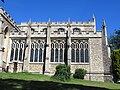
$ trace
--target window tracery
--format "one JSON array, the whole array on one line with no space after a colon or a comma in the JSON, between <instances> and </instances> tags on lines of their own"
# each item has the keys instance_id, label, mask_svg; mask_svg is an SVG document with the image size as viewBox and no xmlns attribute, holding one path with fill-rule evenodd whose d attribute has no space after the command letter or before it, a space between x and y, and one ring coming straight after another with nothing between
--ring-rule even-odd
<instances>
[{"instance_id":1,"label":"window tracery","mask_svg":"<svg viewBox=\"0 0 120 90\"><path fill-rule=\"evenodd\" d=\"M88 63L89 61L89 54L88 47L89 49L88 44L87 42L75 40L75 41L72 42L71 47L71 62L76 63Z\"/></svg>"},{"instance_id":2,"label":"window tracery","mask_svg":"<svg viewBox=\"0 0 120 90\"><path fill-rule=\"evenodd\" d=\"M12 40L11 49L10 61L16 60L17 62L17 60L22 61L23 59L23 54L25 42L25 40Z\"/></svg>"},{"instance_id":3,"label":"window tracery","mask_svg":"<svg viewBox=\"0 0 120 90\"><path fill-rule=\"evenodd\" d=\"M64 60L64 55L65 47L64 49L65 44L63 39L63 41L61 40L52 40L51 47L51 62L63 62Z\"/></svg>"}]
</instances>

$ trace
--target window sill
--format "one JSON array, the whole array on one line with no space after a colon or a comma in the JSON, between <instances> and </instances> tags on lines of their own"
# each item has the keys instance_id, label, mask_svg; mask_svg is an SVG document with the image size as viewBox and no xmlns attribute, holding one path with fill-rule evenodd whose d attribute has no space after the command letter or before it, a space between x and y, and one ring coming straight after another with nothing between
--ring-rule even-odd
<instances>
[{"instance_id":1,"label":"window sill","mask_svg":"<svg viewBox=\"0 0 120 90\"><path fill-rule=\"evenodd\" d=\"M71 63L71 65L89 65L91 63Z\"/></svg>"},{"instance_id":2,"label":"window sill","mask_svg":"<svg viewBox=\"0 0 120 90\"><path fill-rule=\"evenodd\" d=\"M29 64L43 64L43 62L29 62Z\"/></svg>"}]
</instances>

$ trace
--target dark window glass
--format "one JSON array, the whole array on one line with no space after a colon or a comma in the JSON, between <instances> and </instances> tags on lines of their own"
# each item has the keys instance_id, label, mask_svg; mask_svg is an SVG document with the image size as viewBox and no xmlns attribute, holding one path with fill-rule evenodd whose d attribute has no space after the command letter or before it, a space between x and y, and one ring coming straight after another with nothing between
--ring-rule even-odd
<instances>
[{"instance_id":1,"label":"dark window glass","mask_svg":"<svg viewBox=\"0 0 120 90\"><path fill-rule=\"evenodd\" d=\"M42 62L42 48L40 48L39 53L39 62Z\"/></svg>"},{"instance_id":2,"label":"dark window glass","mask_svg":"<svg viewBox=\"0 0 120 90\"><path fill-rule=\"evenodd\" d=\"M60 49L60 62L63 62L63 51L64 50Z\"/></svg>"},{"instance_id":3,"label":"dark window glass","mask_svg":"<svg viewBox=\"0 0 120 90\"><path fill-rule=\"evenodd\" d=\"M58 49L56 49L55 52L55 62L58 62Z\"/></svg>"},{"instance_id":4,"label":"dark window glass","mask_svg":"<svg viewBox=\"0 0 120 90\"><path fill-rule=\"evenodd\" d=\"M87 48L85 51L85 62L88 62L89 61L88 50Z\"/></svg>"},{"instance_id":5,"label":"dark window glass","mask_svg":"<svg viewBox=\"0 0 120 90\"><path fill-rule=\"evenodd\" d=\"M18 48L16 48L15 53L15 60L17 60L18 56Z\"/></svg>"},{"instance_id":6,"label":"dark window glass","mask_svg":"<svg viewBox=\"0 0 120 90\"><path fill-rule=\"evenodd\" d=\"M10 61L14 60L13 59L14 53L14 48L11 49L11 54Z\"/></svg>"},{"instance_id":7,"label":"dark window glass","mask_svg":"<svg viewBox=\"0 0 120 90\"><path fill-rule=\"evenodd\" d=\"M35 52L35 62L37 62L38 58L38 49L36 47Z\"/></svg>"},{"instance_id":8,"label":"dark window glass","mask_svg":"<svg viewBox=\"0 0 120 90\"><path fill-rule=\"evenodd\" d=\"M54 62L54 49L52 47L51 52L51 62Z\"/></svg>"},{"instance_id":9,"label":"dark window glass","mask_svg":"<svg viewBox=\"0 0 120 90\"><path fill-rule=\"evenodd\" d=\"M34 50L35 49L31 48L31 53L30 58L30 62L33 62Z\"/></svg>"},{"instance_id":10,"label":"dark window glass","mask_svg":"<svg viewBox=\"0 0 120 90\"><path fill-rule=\"evenodd\" d=\"M76 49L76 62L79 62L79 49Z\"/></svg>"},{"instance_id":11,"label":"dark window glass","mask_svg":"<svg viewBox=\"0 0 120 90\"><path fill-rule=\"evenodd\" d=\"M22 61L22 48L20 48L19 55L19 60Z\"/></svg>"},{"instance_id":12,"label":"dark window glass","mask_svg":"<svg viewBox=\"0 0 120 90\"><path fill-rule=\"evenodd\" d=\"M85 50L81 49L81 62L84 62L84 51Z\"/></svg>"},{"instance_id":13,"label":"dark window glass","mask_svg":"<svg viewBox=\"0 0 120 90\"><path fill-rule=\"evenodd\" d=\"M75 50L73 49L71 50L72 62L75 62Z\"/></svg>"}]
</instances>

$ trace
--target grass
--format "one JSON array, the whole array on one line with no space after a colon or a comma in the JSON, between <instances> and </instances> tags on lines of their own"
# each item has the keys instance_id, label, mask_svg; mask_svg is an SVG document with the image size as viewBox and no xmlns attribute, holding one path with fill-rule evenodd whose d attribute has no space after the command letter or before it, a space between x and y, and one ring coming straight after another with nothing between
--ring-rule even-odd
<instances>
[{"instance_id":1,"label":"grass","mask_svg":"<svg viewBox=\"0 0 120 90\"><path fill-rule=\"evenodd\" d=\"M62 82L51 80L49 76L42 75L38 74L24 73L0 73L0 90L110 90L108 89L115 90L120 90L120 84L111 83L103 82L99 82L91 81L83 80L75 79L71 78L71 81L67 82Z\"/></svg>"}]
</instances>

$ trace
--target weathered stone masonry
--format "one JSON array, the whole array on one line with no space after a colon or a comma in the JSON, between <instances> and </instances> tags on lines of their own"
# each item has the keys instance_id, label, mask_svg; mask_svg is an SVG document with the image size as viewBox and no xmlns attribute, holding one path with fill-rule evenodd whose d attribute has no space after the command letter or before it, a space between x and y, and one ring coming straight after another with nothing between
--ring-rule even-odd
<instances>
[{"instance_id":1,"label":"weathered stone masonry","mask_svg":"<svg viewBox=\"0 0 120 90\"><path fill-rule=\"evenodd\" d=\"M103 19L102 30L96 30L96 23L94 15L92 19L93 20L86 22L70 22L70 18L67 22L50 22L50 18L47 22L31 22L31 21L19 24L16 24L12 18L8 15L4 9L0 8L0 71L19 72L29 72L45 74L49 75L53 75L55 72L55 67L59 64L65 64L63 63L70 65L71 69L71 72L74 73L76 68L82 68L86 69L88 73L85 77L85 79L89 80L100 81L112 81L112 76L110 72L111 63L111 59L110 59L108 50L109 48L107 42L107 37L105 21Z\"/></svg>"}]
</instances>

